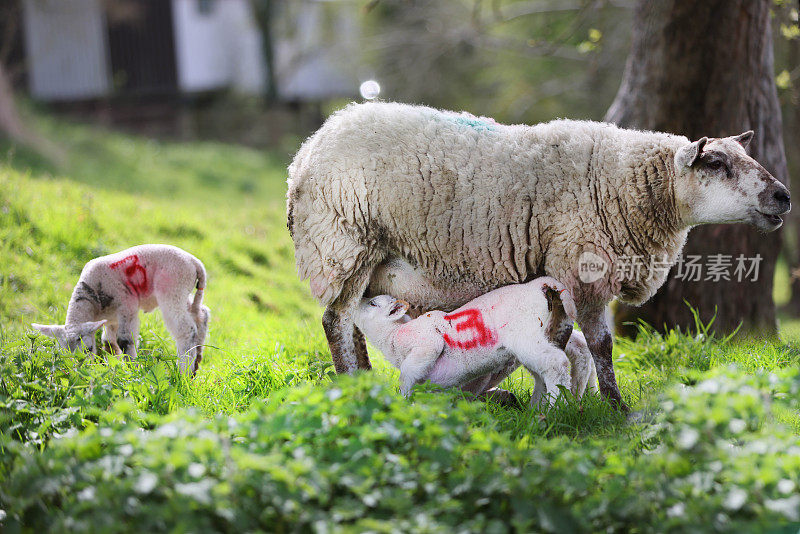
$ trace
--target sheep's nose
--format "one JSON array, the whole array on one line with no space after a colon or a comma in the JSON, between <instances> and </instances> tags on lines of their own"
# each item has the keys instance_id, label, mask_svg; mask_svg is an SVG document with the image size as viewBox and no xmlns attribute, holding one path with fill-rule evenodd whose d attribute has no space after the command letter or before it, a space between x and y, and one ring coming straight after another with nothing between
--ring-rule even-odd
<instances>
[{"instance_id":1,"label":"sheep's nose","mask_svg":"<svg viewBox=\"0 0 800 534\"><path fill-rule=\"evenodd\" d=\"M789 191L784 187L781 187L773 193L773 197L777 204L778 209L780 210L780 214L788 212L791 208L790 197Z\"/></svg>"}]
</instances>

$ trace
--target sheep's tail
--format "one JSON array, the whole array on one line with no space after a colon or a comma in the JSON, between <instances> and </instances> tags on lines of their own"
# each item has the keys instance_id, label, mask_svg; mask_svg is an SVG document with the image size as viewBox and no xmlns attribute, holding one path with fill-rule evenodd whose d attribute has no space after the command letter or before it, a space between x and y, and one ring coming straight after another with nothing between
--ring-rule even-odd
<instances>
[{"instance_id":1,"label":"sheep's tail","mask_svg":"<svg viewBox=\"0 0 800 534\"><path fill-rule=\"evenodd\" d=\"M199 317L206 283L206 272L204 266L200 260L192 256L196 271L196 290L193 301L190 307L190 311L195 317Z\"/></svg>"}]
</instances>

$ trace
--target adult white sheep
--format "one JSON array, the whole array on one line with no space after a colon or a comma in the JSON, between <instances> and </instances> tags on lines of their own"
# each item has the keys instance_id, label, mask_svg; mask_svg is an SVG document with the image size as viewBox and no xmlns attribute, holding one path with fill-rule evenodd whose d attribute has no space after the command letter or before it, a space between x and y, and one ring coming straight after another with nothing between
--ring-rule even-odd
<instances>
[{"instance_id":1,"label":"adult white sheep","mask_svg":"<svg viewBox=\"0 0 800 534\"><path fill-rule=\"evenodd\" d=\"M139 309L149 312L159 306L168 330L176 340L178 356L178 367L181 373L195 373L202 358L202 350L208 328L209 310L202 302L206 280L205 268L200 260L182 249L170 245L149 244L132 247L117 253L93 259L85 265L69 302L65 325L50 325L32 324L34 328L57 340L60 346L72 351L83 345L86 350L95 352L95 332L103 326L102 342L112 351L135 359L139 325ZM190 293L196 288L193 298Z\"/></svg>"},{"instance_id":2,"label":"adult white sheep","mask_svg":"<svg viewBox=\"0 0 800 534\"><path fill-rule=\"evenodd\" d=\"M504 285L523 282L545 274L563 282L571 290L577 304L577 319L593 355L602 394L623 408L611 358L613 340L604 317L604 307L615 297L634 305L644 302L663 284L669 268L681 251L689 229L698 224L747 222L765 231L777 230L790 206L789 191L744 151L754 132L732 137L689 141L686 137L662 133L627 130L603 123L561 120L533 126L497 124L488 119L395 103L353 104L333 115L302 147L289 168L288 226L293 238L299 276L310 279L312 293L326 308L322 322L338 373L370 367L362 335L354 329L352 315L362 296L389 294L400 296L417 308L452 310L477 296ZM619 269L625 258L644 258L641 269ZM597 273L581 273L582 264L601 265ZM565 331L561 346L570 338Z\"/></svg>"},{"instance_id":3,"label":"adult white sheep","mask_svg":"<svg viewBox=\"0 0 800 534\"><path fill-rule=\"evenodd\" d=\"M551 406L559 393L558 386L564 386L580 399L588 385L591 390L596 389L591 355L580 332L573 332L565 350L556 346L547 336L558 329L562 320L574 321L575 307L571 296L563 285L550 277L541 277L529 282L505 286L478 297L450 313L429 311L413 320L407 313L410 304L386 294L363 300L355 312L355 324L400 372L401 393L407 397L414 385L425 380L447 387L458 387L467 392L481 394L489 390L521 364L533 375L535 386L531 402L536 403L546 391Z\"/></svg>"}]
</instances>

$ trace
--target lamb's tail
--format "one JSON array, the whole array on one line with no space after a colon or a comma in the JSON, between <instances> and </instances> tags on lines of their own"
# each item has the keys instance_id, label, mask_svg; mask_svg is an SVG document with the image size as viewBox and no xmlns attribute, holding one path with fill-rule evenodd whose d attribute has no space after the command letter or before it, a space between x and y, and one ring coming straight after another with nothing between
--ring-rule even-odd
<instances>
[{"instance_id":1,"label":"lamb's tail","mask_svg":"<svg viewBox=\"0 0 800 534\"><path fill-rule=\"evenodd\" d=\"M193 301L190 306L190 312L194 317L199 317L201 313L201 308L206 282L206 272L204 266L200 260L194 257L191 257L195 265L197 282L196 283L196 290Z\"/></svg>"},{"instance_id":2,"label":"lamb's tail","mask_svg":"<svg viewBox=\"0 0 800 534\"><path fill-rule=\"evenodd\" d=\"M549 277L543 277L539 279L542 285L542 290L549 302L549 308L555 302L560 302L567 317L573 321L576 320L577 312L575 303L571 293L564 284L553 278Z\"/></svg>"}]
</instances>

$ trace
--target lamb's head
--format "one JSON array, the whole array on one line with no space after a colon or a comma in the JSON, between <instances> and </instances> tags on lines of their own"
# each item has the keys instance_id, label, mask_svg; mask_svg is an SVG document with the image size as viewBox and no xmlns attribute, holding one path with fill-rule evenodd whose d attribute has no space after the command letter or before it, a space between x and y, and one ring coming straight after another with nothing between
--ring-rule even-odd
<instances>
[{"instance_id":1,"label":"lamb's head","mask_svg":"<svg viewBox=\"0 0 800 534\"><path fill-rule=\"evenodd\" d=\"M33 323L32 327L46 335L55 338L61 347L70 351L74 351L82 346L88 352L95 352L95 332L106 323L106 320L83 322L76 325L44 325Z\"/></svg>"},{"instance_id":2,"label":"lamb's head","mask_svg":"<svg viewBox=\"0 0 800 534\"><path fill-rule=\"evenodd\" d=\"M676 179L676 196L681 214L688 225L715 223L748 223L766 232L775 230L782 225L781 216L791 210L789 190L777 180L757 162L746 153L745 149L754 135L749 131L736 136L721 138L702 138L697 141L689 143L678 149L675 155Z\"/></svg>"},{"instance_id":3,"label":"lamb's head","mask_svg":"<svg viewBox=\"0 0 800 534\"><path fill-rule=\"evenodd\" d=\"M386 325L402 320L409 308L409 303L395 298L389 295L380 295L370 299L363 299L356 311L355 316L355 322L357 326L361 327L365 325Z\"/></svg>"}]
</instances>

